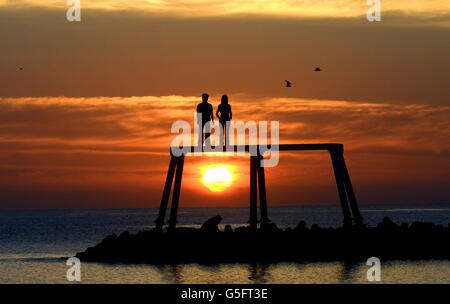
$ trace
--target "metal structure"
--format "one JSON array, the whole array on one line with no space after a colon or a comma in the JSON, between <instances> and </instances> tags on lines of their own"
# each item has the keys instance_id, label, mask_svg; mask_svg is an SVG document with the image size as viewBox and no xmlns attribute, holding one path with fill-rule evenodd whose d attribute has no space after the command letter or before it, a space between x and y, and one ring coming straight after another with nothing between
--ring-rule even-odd
<instances>
[{"instance_id":1,"label":"metal structure","mask_svg":"<svg viewBox=\"0 0 450 304\"><path fill-rule=\"evenodd\" d=\"M328 151L330 154L344 219L344 227L352 226L353 222L358 226L363 226L362 219L353 189L348 171L343 154L343 144L329 143L331 144L283 144L278 146L278 151ZM227 147L226 152L235 152L244 151L250 153L250 216L249 223L250 227L256 229L258 221L257 216L257 211L258 189L259 189L260 212L261 216L260 224L264 225L270 222L268 215L266 193L265 178L264 167L261 166L261 160L265 151L270 151L271 147L261 146L235 146ZM174 183L170 216L169 223L169 231L176 228L178 208L185 155L177 156L173 155L171 150L171 158L161 201L158 217L156 221L156 230L162 230L164 224L167 207L173 183ZM192 146L185 149L192 153L197 152L198 147ZM214 152L213 148L202 153Z\"/></svg>"}]
</instances>

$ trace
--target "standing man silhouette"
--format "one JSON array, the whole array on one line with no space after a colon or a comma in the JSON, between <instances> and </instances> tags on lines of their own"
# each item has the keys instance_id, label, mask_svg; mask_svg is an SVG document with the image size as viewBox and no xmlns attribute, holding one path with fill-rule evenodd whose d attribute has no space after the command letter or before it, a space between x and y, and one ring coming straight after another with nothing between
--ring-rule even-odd
<instances>
[{"instance_id":1,"label":"standing man silhouette","mask_svg":"<svg viewBox=\"0 0 450 304\"><path fill-rule=\"evenodd\" d=\"M218 107L216 114L217 118L218 118L221 125L220 140L220 145L223 145L224 139L223 141L224 135L224 128L225 130L225 142L227 147L229 144L229 122L227 125L227 122L231 120L232 116L231 105L229 105L228 101L228 97L227 95L223 95L221 101L221 103Z\"/></svg>"},{"instance_id":2,"label":"standing man silhouette","mask_svg":"<svg viewBox=\"0 0 450 304\"><path fill-rule=\"evenodd\" d=\"M208 122L214 123L213 107L208 101L209 95L205 93L202 96L202 102L197 105L197 123L199 126L200 131L199 134L199 140L198 144L203 146L204 141L210 145L210 125ZM205 136L202 135L205 133Z\"/></svg>"}]
</instances>

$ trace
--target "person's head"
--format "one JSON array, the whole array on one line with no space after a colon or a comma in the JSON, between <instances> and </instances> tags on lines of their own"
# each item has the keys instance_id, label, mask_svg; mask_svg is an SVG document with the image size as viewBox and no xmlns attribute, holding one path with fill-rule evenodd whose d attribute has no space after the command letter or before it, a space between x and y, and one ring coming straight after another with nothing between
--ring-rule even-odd
<instances>
[{"instance_id":1,"label":"person's head","mask_svg":"<svg viewBox=\"0 0 450 304\"><path fill-rule=\"evenodd\" d=\"M221 104L228 104L228 96L227 95L223 95L221 99Z\"/></svg>"},{"instance_id":2,"label":"person's head","mask_svg":"<svg viewBox=\"0 0 450 304\"><path fill-rule=\"evenodd\" d=\"M204 94L203 92L202 97L203 102L207 102L209 97L209 95L205 93Z\"/></svg>"}]
</instances>

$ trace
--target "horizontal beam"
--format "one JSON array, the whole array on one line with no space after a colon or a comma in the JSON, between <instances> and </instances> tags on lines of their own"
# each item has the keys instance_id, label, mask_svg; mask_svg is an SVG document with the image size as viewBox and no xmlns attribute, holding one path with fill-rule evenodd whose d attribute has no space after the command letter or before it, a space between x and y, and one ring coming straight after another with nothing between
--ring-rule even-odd
<instances>
[{"instance_id":1,"label":"horizontal beam","mask_svg":"<svg viewBox=\"0 0 450 304\"><path fill-rule=\"evenodd\" d=\"M221 151L219 146L217 146L217 151L215 145L210 148L203 147L203 152L199 146L194 146L184 147L184 150L187 153L202 152L206 153L217 152L255 152L263 153L267 151L275 151L277 146L279 151L328 151L343 152L343 145L335 143L327 143L323 144L281 144L276 146L268 145L245 145L223 146ZM171 151L178 148L176 147L171 147ZM178 149L183 149L183 147L179 147Z\"/></svg>"}]
</instances>

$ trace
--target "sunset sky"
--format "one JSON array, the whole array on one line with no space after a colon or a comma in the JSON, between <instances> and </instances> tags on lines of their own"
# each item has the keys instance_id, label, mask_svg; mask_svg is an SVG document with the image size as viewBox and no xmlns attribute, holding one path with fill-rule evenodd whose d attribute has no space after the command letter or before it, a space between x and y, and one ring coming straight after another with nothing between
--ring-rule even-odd
<instances>
[{"instance_id":1,"label":"sunset sky","mask_svg":"<svg viewBox=\"0 0 450 304\"><path fill-rule=\"evenodd\" d=\"M366 21L366 0L244 1L82 0L82 22L67 22L65 0L0 0L0 209L95 208L158 207L169 161L170 127L174 121L182 119L193 123L193 113L202 93L208 92L215 110L223 93L229 94L234 120L279 120L281 143L343 142L347 162L358 199L361 204L450 202L450 2L430 0L394 1L382 0L382 22ZM296 205L339 204L329 156L324 152L281 153L279 167L266 169L269 205ZM249 157L189 157L185 163L180 206L248 206ZM205 168L225 165L232 171L233 184L223 192L212 192L201 182ZM283 88L285 78L293 82L293 88ZM319 65L321 72L312 72Z\"/></svg>"}]
</instances>

